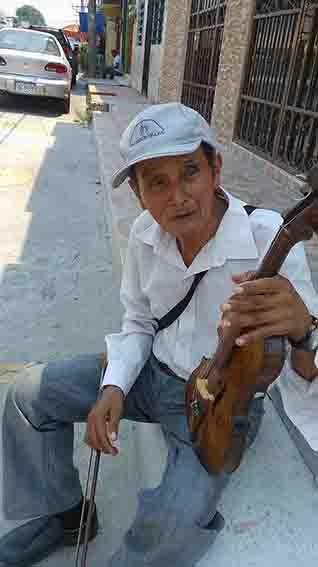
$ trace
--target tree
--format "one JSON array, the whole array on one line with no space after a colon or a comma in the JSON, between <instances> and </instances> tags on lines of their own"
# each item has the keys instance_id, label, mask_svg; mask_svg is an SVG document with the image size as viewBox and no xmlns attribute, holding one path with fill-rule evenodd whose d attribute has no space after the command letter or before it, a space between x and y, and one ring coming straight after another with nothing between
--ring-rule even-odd
<instances>
[{"instance_id":1,"label":"tree","mask_svg":"<svg viewBox=\"0 0 318 567\"><path fill-rule=\"evenodd\" d=\"M32 6L30 5L24 5L16 10L16 17L19 23L28 22L30 25L45 26L46 24L45 20L41 12Z\"/></svg>"}]
</instances>

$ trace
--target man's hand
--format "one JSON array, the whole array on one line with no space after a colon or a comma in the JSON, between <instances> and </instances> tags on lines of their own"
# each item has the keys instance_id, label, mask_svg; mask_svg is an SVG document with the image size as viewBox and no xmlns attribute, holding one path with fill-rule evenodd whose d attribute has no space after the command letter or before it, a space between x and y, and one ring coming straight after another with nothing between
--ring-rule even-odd
<instances>
[{"instance_id":1,"label":"man's hand","mask_svg":"<svg viewBox=\"0 0 318 567\"><path fill-rule=\"evenodd\" d=\"M311 323L311 317L305 304L290 282L285 278L279 275L274 277L248 281L253 273L248 272L232 276L233 281L238 284L233 295L229 299L221 308L222 314L221 327L225 328L232 326L238 330L236 344L240 346L248 344L259 338L264 338L272 336L287 336L296 341L301 339L305 334Z\"/></svg>"},{"instance_id":2,"label":"man's hand","mask_svg":"<svg viewBox=\"0 0 318 567\"><path fill-rule=\"evenodd\" d=\"M119 423L123 413L124 403L124 395L121 389L115 386L106 386L101 397L92 408L88 416L87 423L87 427L85 437L85 443L92 448L114 456L119 452L116 447L116 443L118 436Z\"/></svg>"}]
</instances>

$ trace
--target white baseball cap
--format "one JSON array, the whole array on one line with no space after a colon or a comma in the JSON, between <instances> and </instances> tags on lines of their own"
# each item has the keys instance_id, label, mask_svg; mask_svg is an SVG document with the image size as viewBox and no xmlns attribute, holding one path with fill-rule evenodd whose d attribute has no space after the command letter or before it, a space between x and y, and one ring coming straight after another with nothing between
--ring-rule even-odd
<instances>
[{"instance_id":1,"label":"white baseball cap","mask_svg":"<svg viewBox=\"0 0 318 567\"><path fill-rule=\"evenodd\" d=\"M131 174L131 167L138 163L152 158L181 155L195 152L203 142L218 151L222 151L223 147L217 143L214 129L207 122L198 112L180 103L174 102L173 103L157 104L148 107L136 116L123 133L120 142L120 153L124 161L123 167L116 172L111 180L113 188L119 187Z\"/></svg>"}]
</instances>

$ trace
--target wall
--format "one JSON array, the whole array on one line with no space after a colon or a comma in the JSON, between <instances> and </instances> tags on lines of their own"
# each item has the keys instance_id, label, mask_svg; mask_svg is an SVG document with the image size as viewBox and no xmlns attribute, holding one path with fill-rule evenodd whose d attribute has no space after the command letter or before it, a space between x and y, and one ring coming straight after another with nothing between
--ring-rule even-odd
<instances>
[{"instance_id":1,"label":"wall","mask_svg":"<svg viewBox=\"0 0 318 567\"><path fill-rule=\"evenodd\" d=\"M143 63L144 59L144 53L143 48L136 45L135 33L134 32L133 48L133 52L131 70L130 76L131 78L131 86L141 93L142 87Z\"/></svg>"},{"instance_id":2,"label":"wall","mask_svg":"<svg viewBox=\"0 0 318 567\"><path fill-rule=\"evenodd\" d=\"M182 70L184 57L185 41L185 28L188 10L189 0L166 0L165 15L161 45L152 45L151 49L149 75L148 97L151 102L161 102L181 98L177 95L182 77ZM143 45L138 47L136 43L137 35L137 17L135 23L135 28L133 44L133 53L131 73L132 86L141 92L142 88L143 61L144 59L144 44L147 16L148 1L146 3L143 36Z\"/></svg>"},{"instance_id":3,"label":"wall","mask_svg":"<svg viewBox=\"0 0 318 567\"><path fill-rule=\"evenodd\" d=\"M137 0L136 4L137 14L135 19L134 28L132 50L132 59L130 75L131 81L131 86L141 93L142 89L142 77L143 73L144 53L144 44L146 27L147 9L147 4L146 2L143 31L142 45L140 46L137 45L137 37L138 15L138 6L139 2Z\"/></svg>"},{"instance_id":4,"label":"wall","mask_svg":"<svg viewBox=\"0 0 318 567\"><path fill-rule=\"evenodd\" d=\"M162 47L159 45L152 45L150 57L149 81L148 86L148 97L151 102L155 103L160 101L160 79L161 71L162 51Z\"/></svg>"},{"instance_id":5,"label":"wall","mask_svg":"<svg viewBox=\"0 0 318 567\"><path fill-rule=\"evenodd\" d=\"M188 24L191 5L191 0L168 0L166 4L166 14L165 29L163 41L162 65L160 83L160 102L166 102L180 100L181 96L187 41Z\"/></svg>"},{"instance_id":6,"label":"wall","mask_svg":"<svg viewBox=\"0 0 318 567\"><path fill-rule=\"evenodd\" d=\"M131 72L131 85L141 93L142 91L142 82L144 59L144 47L147 19L147 14L148 2L146 2L145 11L143 33L143 39L142 46L137 46L137 27L138 19L135 20L133 44L133 50ZM162 57L162 47L157 45L152 45L151 48L149 74L148 93L148 97L151 102L159 102L160 90L161 61Z\"/></svg>"},{"instance_id":7,"label":"wall","mask_svg":"<svg viewBox=\"0 0 318 567\"><path fill-rule=\"evenodd\" d=\"M245 63L250 41L250 34L252 27L252 20L255 9L255 4L254 0L227 0L223 42L218 73L218 78L213 110L213 116L219 139L223 143L230 143L233 137L238 107L240 88L242 82Z\"/></svg>"}]
</instances>

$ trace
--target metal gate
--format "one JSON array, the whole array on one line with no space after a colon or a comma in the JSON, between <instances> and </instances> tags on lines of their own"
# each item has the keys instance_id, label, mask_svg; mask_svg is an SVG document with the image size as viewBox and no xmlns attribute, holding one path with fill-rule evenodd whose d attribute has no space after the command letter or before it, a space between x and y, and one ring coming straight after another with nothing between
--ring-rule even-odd
<instances>
[{"instance_id":1,"label":"metal gate","mask_svg":"<svg viewBox=\"0 0 318 567\"><path fill-rule=\"evenodd\" d=\"M303 173L318 161L318 1L300 0L257 0L256 11L246 72L240 99L240 108L235 137L238 142L293 173Z\"/></svg>"},{"instance_id":2,"label":"metal gate","mask_svg":"<svg viewBox=\"0 0 318 567\"><path fill-rule=\"evenodd\" d=\"M185 104L193 108L198 111L210 122L211 118L218 73L219 61L222 44L226 4L226 0L192 0L187 44L187 48L181 101Z\"/></svg>"},{"instance_id":3,"label":"metal gate","mask_svg":"<svg viewBox=\"0 0 318 567\"><path fill-rule=\"evenodd\" d=\"M145 35L144 56L143 70L142 83L142 94L147 97L148 93L149 76L150 66L151 42L152 37L153 15L153 7L154 5L153 0L148 0L147 11L147 18Z\"/></svg>"}]
</instances>

